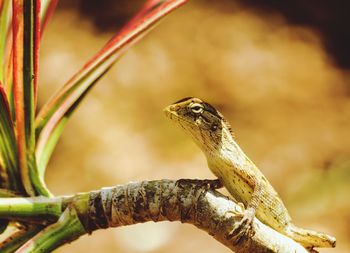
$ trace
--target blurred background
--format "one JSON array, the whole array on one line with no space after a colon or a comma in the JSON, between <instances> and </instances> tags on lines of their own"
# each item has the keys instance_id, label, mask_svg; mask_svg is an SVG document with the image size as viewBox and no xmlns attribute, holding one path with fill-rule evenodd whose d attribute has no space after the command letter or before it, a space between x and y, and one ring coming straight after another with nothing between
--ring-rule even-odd
<instances>
[{"instance_id":1,"label":"blurred background","mask_svg":"<svg viewBox=\"0 0 350 253\"><path fill-rule=\"evenodd\" d=\"M50 162L47 174L48 185L55 194L70 194L133 181L169 178L213 178L206 164L205 158L192 141L166 119L162 111L163 107L186 96L200 97L216 106L229 120L236 134L236 139L246 153L259 167L280 194L297 225L329 233L337 237L337 248L320 252L350 252L350 183L350 42L349 17L350 4L343 1L266 1L193 0L166 18L149 34L126 54L92 90L70 120ZM57 88L64 84L142 5L143 1L113 0L68 1L61 0L44 36L41 49L39 106L43 104ZM157 224L149 223L95 232L57 250L58 253L75 252L158 252L231 252L206 234L190 225L166 222Z\"/></svg>"}]
</instances>

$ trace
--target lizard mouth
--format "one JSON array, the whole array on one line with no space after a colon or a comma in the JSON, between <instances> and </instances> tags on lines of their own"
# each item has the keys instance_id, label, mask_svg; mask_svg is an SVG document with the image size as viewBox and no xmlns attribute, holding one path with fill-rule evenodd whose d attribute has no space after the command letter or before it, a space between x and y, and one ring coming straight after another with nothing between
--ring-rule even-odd
<instances>
[{"instance_id":1,"label":"lizard mouth","mask_svg":"<svg viewBox=\"0 0 350 253\"><path fill-rule=\"evenodd\" d=\"M166 116L167 117L171 119L172 121L175 118L179 118L179 116L176 109L177 109L174 105L170 105L166 107L163 110Z\"/></svg>"},{"instance_id":2,"label":"lizard mouth","mask_svg":"<svg viewBox=\"0 0 350 253\"><path fill-rule=\"evenodd\" d=\"M171 108L171 106L168 106L164 108L163 111L165 113L166 117L170 118L171 119L172 119L172 115L175 114L175 110L174 112Z\"/></svg>"},{"instance_id":3,"label":"lizard mouth","mask_svg":"<svg viewBox=\"0 0 350 253\"><path fill-rule=\"evenodd\" d=\"M182 126L181 122L183 122L187 124L194 125L194 122L192 122L189 120L180 116L177 112L176 109L177 109L176 106L172 105L170 105L163 109L164 113L165 113L166 117L173 121L175 121L181 124Z\"/></svg>"}]
</instances>

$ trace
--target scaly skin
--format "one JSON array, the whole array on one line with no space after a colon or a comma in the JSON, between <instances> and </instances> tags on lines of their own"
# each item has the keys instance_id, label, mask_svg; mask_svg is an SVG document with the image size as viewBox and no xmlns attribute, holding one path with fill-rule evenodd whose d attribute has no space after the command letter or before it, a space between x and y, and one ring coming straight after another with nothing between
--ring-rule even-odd
<instances>
[{"instance_id":1,"label":"scaly skin","mask_svg":"<svg viewBox=\"0 0 350 253\"><path fill-rule=\"evenodd\" d=\"M164 109L168 118L177 123L186 133L190 135L195 142L203 151L207 159L208 165L211 170L219 179L232 196L238 201L243 203L246 208L240 224L232 230L232 235L239 231L238 238L243 233L249 232L252 219L256 216L259 220L273 228L279 232L293 239L308 248L319 247L335 247L337 240L333 237L325 234L310 230L299 228L293 225L287 210L277 193L268 181L256 166L245 154L234 140L231 128L229 124L220 113L211 105L197 98L188 97L180 100Z\"/></svg>"}]
</instances>

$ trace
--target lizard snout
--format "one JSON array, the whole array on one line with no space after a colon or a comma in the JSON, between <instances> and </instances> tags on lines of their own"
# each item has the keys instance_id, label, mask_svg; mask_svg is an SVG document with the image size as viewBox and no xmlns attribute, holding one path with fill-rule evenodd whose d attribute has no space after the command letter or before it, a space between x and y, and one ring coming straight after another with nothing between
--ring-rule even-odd
<instances>
[{"instance_id":1,"label":"lizard snout","mask_svg":"<svg viewBox=\"0 0 350 253\"><path fill-rule=\"evenodd\" d=\"M170 105L166 107L163 110L166 115L166 116L177 115L177 112L180 107L177 105Z\"/></svg>"}]
</instances>

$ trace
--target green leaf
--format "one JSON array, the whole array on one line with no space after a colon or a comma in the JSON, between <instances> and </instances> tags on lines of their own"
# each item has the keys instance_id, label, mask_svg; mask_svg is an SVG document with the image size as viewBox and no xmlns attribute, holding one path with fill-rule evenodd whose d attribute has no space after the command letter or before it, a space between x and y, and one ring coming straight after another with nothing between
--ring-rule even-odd
<instances>
[{"instance_id":1,"label":"green leaf","mask_svg":"<svg viewBox=\"0 0 350 253\"><path fill-rule=\"evenodd\" d=\"M43 177L47 162L59 137L61 134L66 121L69 116L89 90L109 69L123 54L129 48L141 39L143 35L153 27L160 19L168 14L178 7L187 2L189 0L167 0L169 1L150 0L145 4L144 8L89 61L54 95L52 99L45 104L37 116L35 124L36 128L37 145L36 152L39 169L41 176Z\"/></svg>"},{"instance_id":2,"label":"green leaf","mask_svg":"<svg viewBox=\"0 0 350 253\"><path fill-rule=\"evenodd\" d=\"M11 0L0 0L0 82L5 83L6 63L5 65L6 59L6 51L8 44L8 38L9 30L11 22Z\"/></svg>"},{"instance_id":3,"label":"green leaf","mask_svg":"<svg viewBox=\"0 0 350 253\"><path fill-rule=\"evenodd\" d=\"M6 189L0 188L0 198L14 197L18 197L21 196L18 192L12 191L8 189Z\"/></svg>"},{"instance_id":4,"label":"green leaf","mask_svg":"<svg viewBox=\"0 0 350 253\"><path fill-rule=\"evenodd\" d=\"M3 67L4 77L4 86L6 87L9 103L13 118L15 118L14 107L14 93L13 89L12 70L12 45L11 36L7 36L9 37L6 44L6 51L4 55ZM40 31L42 35L56 7L58 0L41 0L40 17L40 27L41 27ZM9 35L12 27L8 24L8 33ZM11 23L11 15L8 15L8 23ZM9 3L11 3L11 0L5 0ZM0 45L5 46L5 43ZM40 37L39 39L41 39L41 35ZM11 5L8 6L11 7Z\"/></svg>"},{"instance_id":5,"label":"green leaf","mask_svg":"<svg viewBox=\"0 0 350 253\"><path fill-rule=\"evenodd\" d=\"M34 119L36 103L37 84L38 54L40 34L40 24L39 20L40 6L40 0L13 0L13 76L14 102L16 118L16 123L17 143L19 163L21 174L22 182L27 193L32 196L39 194L47 196L50 195L43 181L39 176L35 156L35 142Z\"/></svg>"},{"instance_id":6,"label":"green leaf","mask_svg":"<svg viewBox=\"0 0 350 253\"><path fill-rule=\"evenodd\" d=\"M0 155L2 159L2 166L6 175L7 179L2 187L13 190L18 191L22 191L22 187L18 170L17 153L16 151L17 149L15 134L12 120L6 95L3 87L0 82Z\"/></svg>"},{"instance_id":7,"label":"green leaf","mask_svg":"<svg viewBox=\"0 0 350 253\"><path fill-rule=\"evenodd\" d=\"M16 143L14 129L8 102L3 86L0 81L0 162L1 176L2 176L0 185L5 188L0 190L0 197L8 196L12 196L10 190L14 190L17 191L22 190L22 187L19 173L17 165ZM8 220L0 219L0 234L2 234L9 224Z\"/></svg>"}]
</instances>

